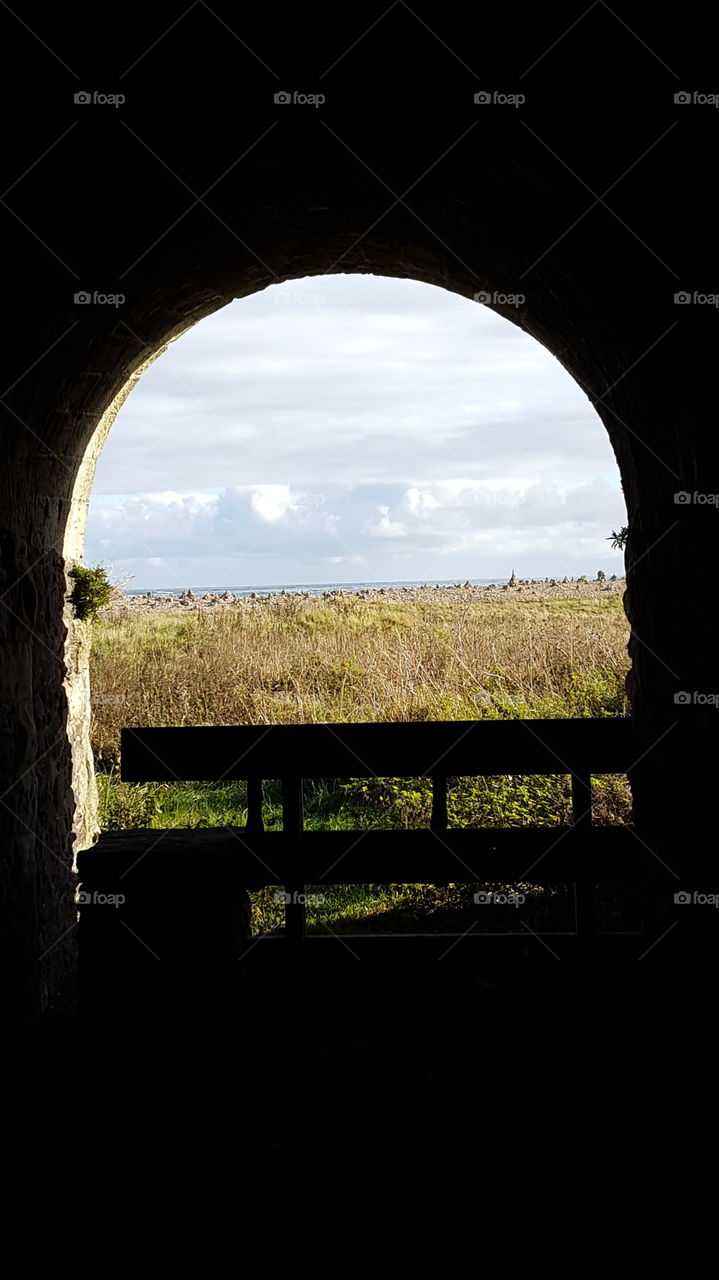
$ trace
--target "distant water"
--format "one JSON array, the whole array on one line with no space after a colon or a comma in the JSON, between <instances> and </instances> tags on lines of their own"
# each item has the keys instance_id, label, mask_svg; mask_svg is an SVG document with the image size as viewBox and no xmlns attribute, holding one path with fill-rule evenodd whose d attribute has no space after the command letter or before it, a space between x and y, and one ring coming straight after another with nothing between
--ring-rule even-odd
<instances>
[{"instance_id":1,"label":"distant water","mask_svg":"<svg viewBox=\"0 0 719 1280\"><path fill-rule=\"evenodd\" d=\"M448 586L463 585L467 582L474 586L502 585L508 579L499 577L479 579L465 578L391 581L369 582L340 582L315 584L283 584L244 586L204 586L193 585L189 588L198 596L209 594L221 594L228 589L234 596L265 595L277 594L284 591L290 594L306 592L316 595L332 590L357 591L371 589L434 586ZM143 595L150 591L155 594L180 596L185 588L169 587L127 589L127 595Z\"/></svg>"}]
</instances>

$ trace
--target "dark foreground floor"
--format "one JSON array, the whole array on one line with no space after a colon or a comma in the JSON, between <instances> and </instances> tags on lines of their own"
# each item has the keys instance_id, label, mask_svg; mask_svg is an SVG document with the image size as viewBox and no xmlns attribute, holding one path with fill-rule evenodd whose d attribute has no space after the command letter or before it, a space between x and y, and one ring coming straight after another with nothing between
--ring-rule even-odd
<instances>
[{"instance_id":1,"label":"dark foreground floor","mask_svg":"<svg viewBox=\"0 0 719 1280\"><path fill-rule=\"evenodd\" d=\"M652 991L641 985L482 981L468 973L438 971L412 980L405 971L333 992L292 976L267 990L251 986L239 1011L219 1017L152 1018L140 1027L59 1016L7 1040L3 1047L4 1161L8 1169L2 1225L26 1268L40 1251L49 1265L83 1275L274 1275L282 1273L471 1276L596 1275L675 1262L691 1275L714 1231L715 1190L707 1154L715 1120L708 1089L714 1080L713 1010L675 990Z\"/></svg>"}]
</instances>

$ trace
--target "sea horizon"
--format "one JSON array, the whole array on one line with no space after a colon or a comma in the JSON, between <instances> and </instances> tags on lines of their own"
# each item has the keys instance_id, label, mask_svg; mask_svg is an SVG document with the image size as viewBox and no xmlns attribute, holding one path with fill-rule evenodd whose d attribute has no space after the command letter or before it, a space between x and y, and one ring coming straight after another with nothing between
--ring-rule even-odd
<instances>
[{"instance_id":1,"label":"sea horizon","mask_svg":"<svg viewBox=\"0 0 719 1280\"><path fill-rule=\"evenodd\" d=\"M463 586L468 583L472 586L504 585L511 575L482 578L455 577L447 579L388 580L374 581L310 583L286 583L247 585L242 586L190 584L184 588L162 586L125 588L125 593L130 596L157 595L170 595L178 597L190 589L197 596L223 593L229 590L234 596L271 595L280 593L295 594L306 592L321 594L327 591L351 591L431 587ZM551 575L524 578L517 573L518 581L529 582L562 581L564 576ZM570 581L578 580L566 575ZM595 579L586 574L590 581Z\"/></svg>"}]
</instances>

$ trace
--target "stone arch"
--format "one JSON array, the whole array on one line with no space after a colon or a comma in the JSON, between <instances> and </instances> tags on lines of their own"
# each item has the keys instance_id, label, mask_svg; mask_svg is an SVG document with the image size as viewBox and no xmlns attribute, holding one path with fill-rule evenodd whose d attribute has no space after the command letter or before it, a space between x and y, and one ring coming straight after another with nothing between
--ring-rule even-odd
<instances>
[{"instance_id":1,"label":"stone arch","mask_svg":"<svg viewBox=\"0 0 719 1280\"><path fill-rule=\"evenodd\" d=\"M72 924L71 832L75 802L71 781L84 777L92 805L87 756L76 750L73 767L71 738L87 740L87 687L85 649L67 607L66 558L78 555L87 498L98 452L117 411L142 372L174 338L226 303L274 283L336 270L414 278L470 297L478 291L516 292L522 275L519 240L513 254L488 248L461 211L435 209L430 233L401 215L385 218L380 232L366 232L367 212L348 207L319 228L314 210L299 208L269 215L253 227L253 249L195 241L190 234L149 269L143 266L121 309L98 307L72 324L44 356L42 382L20 382L10 424L14 475L33 480L13 538L9 535L7 580L14 605L8 633L27 684L26 723L9 752L27 814L34 814L34 823L10 821L10 833L20 844L31 877L20 887L20 899L35 916L35 950L49 956L36 991L45 1003L72 961L57 941ZM676 637L650 601L658 564L652 548L663 539L670 484L665 473L687 472L676 426L661 446L664 457L672 450L670 468L644 441L649 415L658 407L655 361L645 360L632 369L631 325L615 333L612 307L595 305L595 275L602 265L590 261L589 281L562 274L552 262L536 270L525 307L495 307L547 347L585 390L608 431L622 478L630 521L628 617L643 639L631 641L633 712L650 737L656 730L656 698L667 685L668 651ZM638 816L649 822L656 785L653 774L638 772L633 780ZM41 843L63 850L49 860L33 838L42 824ZM31 761L45 758L44 777L37 779ZM92 820L80 824L82 840L92 836Z\"/></svg>"}]
</instances>

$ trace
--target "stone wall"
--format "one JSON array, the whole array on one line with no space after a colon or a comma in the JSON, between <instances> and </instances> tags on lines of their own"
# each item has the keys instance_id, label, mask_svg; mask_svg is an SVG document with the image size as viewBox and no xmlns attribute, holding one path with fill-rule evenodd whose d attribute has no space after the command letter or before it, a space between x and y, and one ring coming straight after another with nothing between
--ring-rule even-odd
<instances>
[{"instance_id":1,"label":"stone wall","mask_svg":"<svg viewBox=\"0 0 719 1280\"><path fill-rule=\"evenodd\" d=\"M65 659L65 688L68 710L67 732L72 751L73 833L73 853L92 846L99 832L98 815L98 798L90 736L91 721L90 702L90 654L92 639L92 621L78 621L68 599L64 613L66 632ZM130 376L101 418L87 446L77 472L65 531L63 551L66 573L83 559L84 537L95 470L104 444L119 411L145 371L166 349L166 343L153 352ZM68 596L72 583L67 579Z\"/></svg>"}]
</instances>

